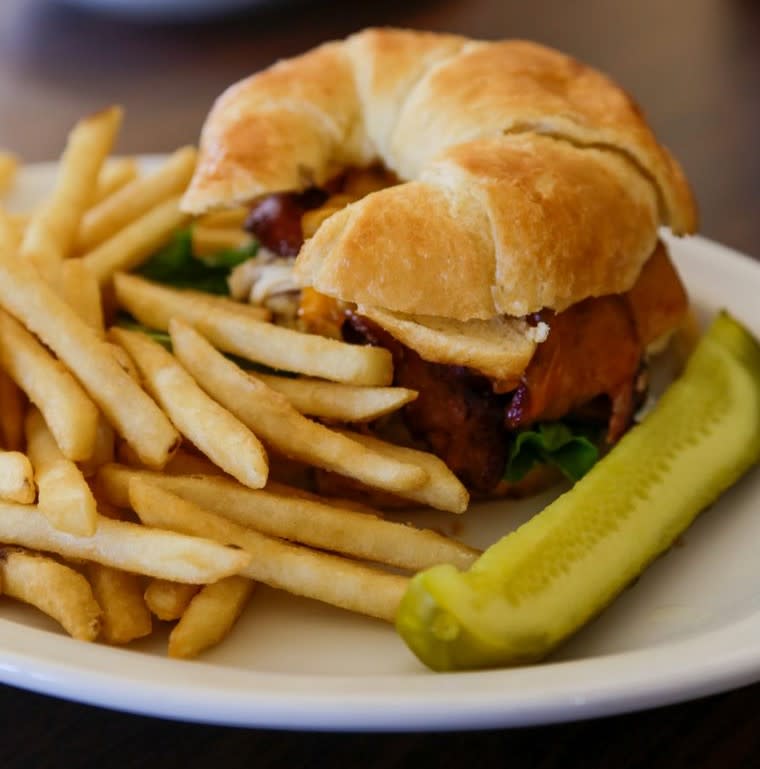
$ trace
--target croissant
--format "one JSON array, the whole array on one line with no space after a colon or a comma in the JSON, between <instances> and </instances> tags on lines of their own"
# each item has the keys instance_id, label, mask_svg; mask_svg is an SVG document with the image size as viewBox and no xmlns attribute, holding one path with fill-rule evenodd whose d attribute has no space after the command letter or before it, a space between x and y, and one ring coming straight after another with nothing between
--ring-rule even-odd
<instances>
[{"instance_id":1,"label":"croissant","mask_svg":"<svg viewBox=\"0 0 760 769\"><path fill-rule=\"evenodd\" d=\"M632 411L632 384L644 347L672 330L686 315L687 297L657 233L663 225L679 236L696 231L696 205L680 165L655 138L635 101L608 77L562 53L528 41L481 42L458 36L396 29L370 29L277 64L230 87L214 104L202 130L199 165L182 203L191 214L251 202L272 193L322 187L348 168L383 164L401 183L373 192L328 216L301 248L295 264L296 280L322 294L351 304L358 328L368 342L409 347L429 363L463 366L492 380L495 394L531 386L530 408L515 394L507 413L540 418L536 403L564 404L570 411L599 394L609 395L613 403L609 437L618 437ZM569 348L606 359L593 376L568 361ZM595 318L601 318L636 345L606 340ZM627 362L616 370L608 361L616 356ZM509 416L513 428L527 423Z\"/></svg>"},{"instance_id":2,"label":"croissant","mask_svg":"<svg viewBox=\"0 0 760 769\"><path fill-rule=\"evenodd\" d=\"M607 77L563 54L526 41L476 42L461 37L375 28L320 47L234 85L219 98L203 128L199 168L183 201L185 209L196 214L221 205L244 203L271 192L320 186L346 166L364 166L379 160L407 183L371 195L327 220L301 253L297 273L322 293L393 311L465 320L505 314L519 316L545 308L561 310L586 297L615 293L629 289L654 247L660 222L680 234L695 231L696 213L690 190L677 163L652 135L635 103Z\"/></svg>"}]
</instances>

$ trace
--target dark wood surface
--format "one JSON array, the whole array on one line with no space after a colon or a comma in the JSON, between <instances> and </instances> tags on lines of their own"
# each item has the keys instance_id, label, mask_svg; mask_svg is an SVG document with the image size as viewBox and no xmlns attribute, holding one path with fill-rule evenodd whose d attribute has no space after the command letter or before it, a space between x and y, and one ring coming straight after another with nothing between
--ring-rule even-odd
<instances>
[{"instance_id":1,"label":"dark wood surface","mask_svg":"<svg viewBox=\"0 0 760 769\"><path fill-rule=\"evenodd\" d=\"M354 2L293 2L255 14L201 24L133 24L31 0L1 0L0 5L0 145L17 150L30 162L57 156L66 129L80 114L116 100L127 107L127 119L120 145L124 152L164 151L194 139L212 98L228 83L279 58L370 24L393 24L459 32L482 37L527 37L555 45L611 73L638 97L659 135L683 162L701 205L703 234L760 257L760 4L749 0L575 0L473 0ZM166 722L104 711L0 687L0 765L5 769L25 767L260 766L307 767L321 765L384 767L431 764L455 768L476 760L531 767L760 767L760 684L696 702L602 720L521 730L439 735L316 735L228 729Z\"/></svg>"}]
</instances>

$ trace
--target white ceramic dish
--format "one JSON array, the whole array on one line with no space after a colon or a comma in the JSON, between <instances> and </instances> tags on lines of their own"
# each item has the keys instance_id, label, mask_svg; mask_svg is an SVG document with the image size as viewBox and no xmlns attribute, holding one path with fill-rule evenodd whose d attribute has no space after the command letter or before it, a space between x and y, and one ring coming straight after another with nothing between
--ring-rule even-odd
<instances>
[{"instance_id":1,"label":"white ceramic dish","mask_svg":"<svg viewBox=\"0 0 760 769\"><path fill-rule=\"evenodd\" d=\"M460 729L526 725L606 715L676 702L760 680L760 558L760 473L756 470L729 492L687 532L679 546L660 559L596 621L582 631L548 663L517 669L445 675L429 673L415 660L389 626L262 588L229 640L196 663L164 659L165 634L126 650L80 643L63 636L46 618L11 602L0 603L0 682L106 707L174 718L243 726L343 730L405 730ZM707 240L697 238L669 243L695 303L706 314L725 306L760 335L760 264ZM456 522L461 536L481 547L521 522L552 498L551 493L526 503L491 503L477 507ZM30 206L51 183L53 167L44 165L25 170L12 205ZM454 525L454 516L439 515L437 524L444 527Z\"/></svg>"}]
</instances>

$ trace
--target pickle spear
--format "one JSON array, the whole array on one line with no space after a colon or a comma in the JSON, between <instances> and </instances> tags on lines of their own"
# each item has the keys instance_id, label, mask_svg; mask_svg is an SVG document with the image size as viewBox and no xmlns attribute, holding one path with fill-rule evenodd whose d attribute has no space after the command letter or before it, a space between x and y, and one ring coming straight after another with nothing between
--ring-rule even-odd
<instances>
[{"instance_id":1,"label":"pickle spear","mask_svg":"<svg viewBox=\"0 0 760 769\"><path fill-rule=\"evenodd\" d=\"M668 388L653 411L633 429L569 491L517 530L488 548L466 573L444 564L415 575L401 602L396 621L397 630L420 660L436 671L516 665L539 660L601 610L688 527L697 515L760 459L760 346L750 333L725 312L718 315L692 355L682 376Z\"/></svg>"}]
</instances>

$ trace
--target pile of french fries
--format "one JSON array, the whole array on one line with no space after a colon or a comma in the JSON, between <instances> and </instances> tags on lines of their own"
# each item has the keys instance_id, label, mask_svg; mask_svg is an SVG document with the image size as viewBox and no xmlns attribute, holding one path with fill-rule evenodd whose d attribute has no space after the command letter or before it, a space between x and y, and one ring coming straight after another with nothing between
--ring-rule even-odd
<instances>
[{"instance_id":1,"label":"pile of french fries","mask_svg":"<svg viewBox=\"0 0 760 769\"><path fill-rule=\"evenodd\" d=\"M458 513L467 507L467 491L437 457L344 429L389 414L417 397L413 391L392 387L392 360L387 350L353 345L273 325L265 309L196 291L171 288L130 274L191 220L178 205L195 166L196 151L188 146L175 152L150 174L142 174L135 160L110 156L123 115L117 106L81 120L69 134L52 193L33 212L13 213L0 209L0 594L40 608L76 639L124 645L152 633L156 620L175 623L169 636L168 655L187 659L220 642L234 625L258 583L392 622L410 573L443 561L467 568L478 552L437 532L387 520L360 502L327 498L271 480L272 470L289 462L325 470L416 504ZM242 210L208 215L193 223L193 250L200 255L246 243ZM144 333L108 325L117 308L129 312L140 324L169 334L171 352ZM18 164L10 154L0 152L0 196L12 189ZM228 354L290 374L261 376L241 367Z\"/></svg>"}]
</instances>

